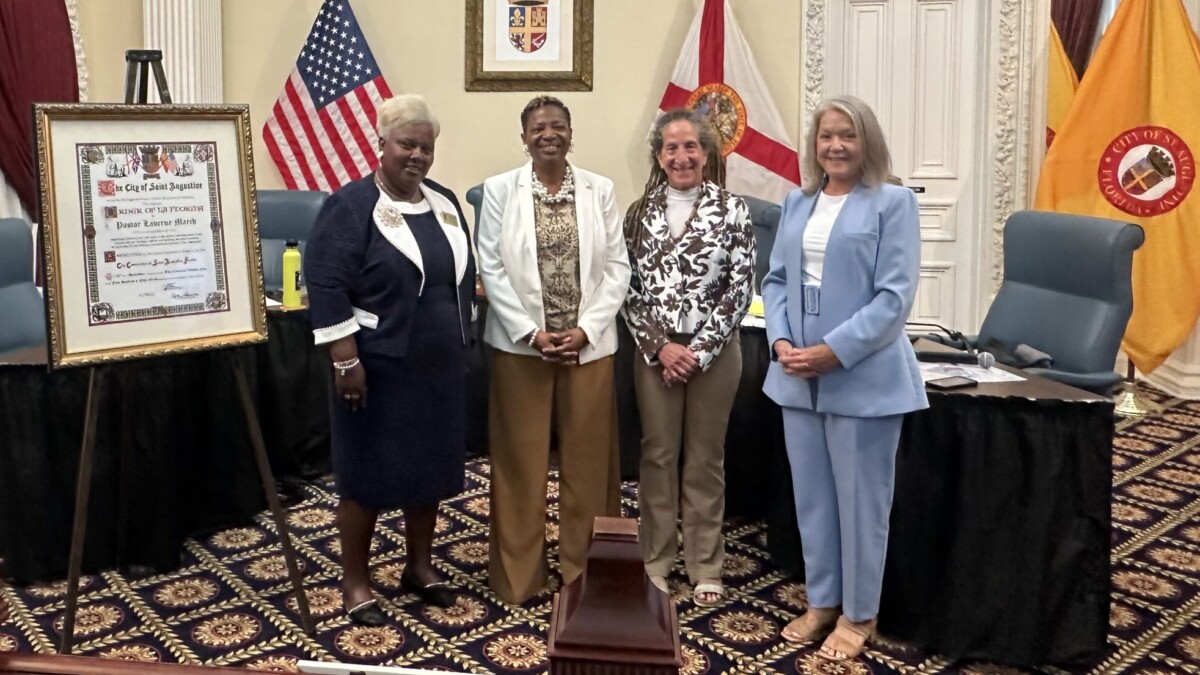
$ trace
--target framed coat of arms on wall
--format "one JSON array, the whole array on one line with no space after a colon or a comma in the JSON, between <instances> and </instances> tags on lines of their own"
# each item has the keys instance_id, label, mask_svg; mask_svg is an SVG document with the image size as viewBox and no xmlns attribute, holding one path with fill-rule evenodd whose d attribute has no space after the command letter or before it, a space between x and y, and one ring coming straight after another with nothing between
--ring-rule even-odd
<instances>
[{"instance_id":1,"label":"framed coat of arms on wall","mask_svg":"<svg viewBox=\"0 0 1200 675\"><path fill-rule=\"evenodd\" d=\"M466 32L465 89L469 91L590 91L592 87L593 53L593 0L466 0Z\"/></svg>"}]
</instances>

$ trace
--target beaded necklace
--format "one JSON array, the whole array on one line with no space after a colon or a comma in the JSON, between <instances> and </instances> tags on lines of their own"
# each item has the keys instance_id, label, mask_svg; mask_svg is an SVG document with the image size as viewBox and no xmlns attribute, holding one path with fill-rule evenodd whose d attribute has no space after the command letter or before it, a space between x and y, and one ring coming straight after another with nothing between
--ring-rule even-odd
<instances>
[{"instance_id":1,"label":"beaded necklace","mask_svg":"<svg viewBox=\"0 0 1200 675\"><path fill-rule=\"evenodd\" d=\"M560 189L556 194L551 195L538 178L536 171L532 171L532 190L535 200L547 205L563 204L574 202L574 186L572 169L568 163Z\"/></svg>"}]
</instances>

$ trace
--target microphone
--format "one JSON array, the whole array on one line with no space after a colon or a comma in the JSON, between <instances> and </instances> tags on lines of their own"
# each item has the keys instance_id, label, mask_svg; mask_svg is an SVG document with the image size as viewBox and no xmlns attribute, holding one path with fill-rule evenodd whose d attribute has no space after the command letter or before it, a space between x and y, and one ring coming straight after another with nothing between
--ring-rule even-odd
<instances>
[{"instance_id":1,"label":"microphone","mask_svg":"<svg viewBox=\"0 0 1200 675\"><path fill-rule=\"evenodd\" d=\"M995 358L993 354L981 351L975 354L960 352L922 351L915 351L915 355L919 361L927 362L978 365L989 370L995 363Z\"/></svg>"},{"instance_id":2,"label":"microphone","mask_svg":"<svg viewBox=\"0 0 1200 675\"><path fill-rule=\"evenodd\" d=\"M911 326L926 328L936 328L945 334L951 339L955 341L961 341L965 342L965 337L961 332L946 327L936 323L922 322L905 322L906 327Z\"/></svg>"}]
</instances>

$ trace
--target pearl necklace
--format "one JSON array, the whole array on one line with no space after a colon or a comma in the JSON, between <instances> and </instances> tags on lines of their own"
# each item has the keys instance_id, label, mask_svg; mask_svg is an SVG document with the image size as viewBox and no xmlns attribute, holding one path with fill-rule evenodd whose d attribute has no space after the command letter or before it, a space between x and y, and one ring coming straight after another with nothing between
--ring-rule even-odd
<instances>
[{"instance_id":1,"label":"pearl necklace","mask_svg":"<svg viewBox=\"0 0 1200 675\"><path fill-rule=\"evenodd\" d=\"M532 190L535 200L547 205L551 205L574 202L574 190L573 173L571 167L567 165L563 180L559 191L555 194L551 195L538 178L536 171L532 171Z\"/></svg>"}]
</instances>

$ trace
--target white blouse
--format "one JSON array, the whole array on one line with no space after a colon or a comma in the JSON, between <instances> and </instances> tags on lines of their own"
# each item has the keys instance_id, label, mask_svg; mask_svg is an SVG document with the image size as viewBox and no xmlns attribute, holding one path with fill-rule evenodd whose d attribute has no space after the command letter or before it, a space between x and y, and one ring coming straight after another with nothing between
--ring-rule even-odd
<instances>
[{"instance_id":1,"label":"white blouse","mask_svg":"<svg viewBox=\"0 0 1200 675\"><path fill-rule=\"evenodd\" d=\"M819 285L822 279L824 258L829 237L837 218L849 195L832 196L822 192L807 223L803 238L803 254L802 261L803 283Z\"/></svg>"}]
</instances>

